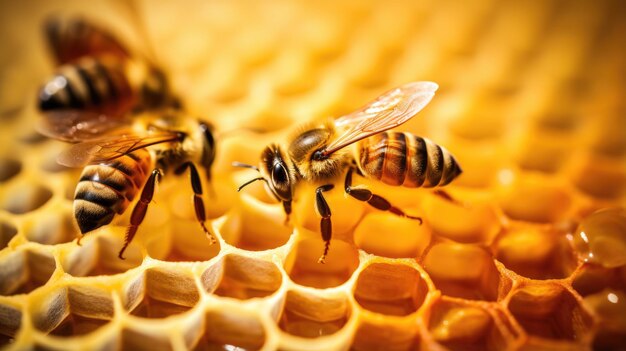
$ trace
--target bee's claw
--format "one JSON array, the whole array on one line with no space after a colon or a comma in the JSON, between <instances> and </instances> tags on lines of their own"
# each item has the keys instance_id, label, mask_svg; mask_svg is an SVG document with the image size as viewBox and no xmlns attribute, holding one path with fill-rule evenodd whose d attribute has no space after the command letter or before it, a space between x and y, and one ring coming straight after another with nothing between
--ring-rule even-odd
<instances>
[{"instance_id":1,"label":"bee's claw","mask_svg":"<svg viewBox=\"0 0 626 351\"><path fill-rule=\"evenodd\" d=\"M204 222L200 222L200 224L205 234L209 240L210 241L210 245L213 245L217 243L217 242L215 238L211 233L206 226Z\"/></svg>"}]
</instances>

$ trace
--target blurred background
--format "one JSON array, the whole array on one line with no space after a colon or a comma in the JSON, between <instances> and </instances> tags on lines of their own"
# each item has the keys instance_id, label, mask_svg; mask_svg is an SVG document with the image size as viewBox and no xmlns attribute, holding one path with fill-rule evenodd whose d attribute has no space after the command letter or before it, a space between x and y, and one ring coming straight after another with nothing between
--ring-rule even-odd
<instances>
[{"instance_id":1,"label":"blurred background","mask_svg":"<svg viewBox=\"0 0 626 351\"><path fill-rule=\"evenodd\" d=\"M119 35L137 54L150 56L165 68L189 110L227 130L242 126L280 129L301 121L340 115L352 110L391 87L413 80L433 80L441 86L432 104L404 129L430 137L458 153L466 172L461 184L478 188L492 185L499 175L506 180L519 171L559 176L578 191L603 201L624 199L625 185L626 116L624 95L626 84L626 8L622 1L475 1L470 4L459 1L321 1L305 2L191 1L182 6L174 1L134 1L139 16L134 15L125 1L95 1L86 6L81 1L48 2L31 0L18 2L2 1L0 15L0 108L3 125L24 123L23 133L28 134L34 117L35 91L54 69L42 36L42 20L51 14L82 14ZM14 135L2 137L3 152L14 146Z\"/></svg>"}]
</instances>

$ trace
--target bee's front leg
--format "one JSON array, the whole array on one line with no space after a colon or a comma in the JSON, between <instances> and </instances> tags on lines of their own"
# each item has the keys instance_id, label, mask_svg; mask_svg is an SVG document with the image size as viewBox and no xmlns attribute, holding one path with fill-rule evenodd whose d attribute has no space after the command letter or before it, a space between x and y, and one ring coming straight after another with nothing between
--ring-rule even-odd
<instances>
[{"instance_id":1,"label":"bee's front leg","mask_svg":"<svg viewBox=\"0 0 626 351\"><path fill-rule=\"evenodd\" d=\"M162 176L162 172L158 169L154 169L147 181L143 189L139 200L133 209L130 219L130 224L128 227L126 232L123 246L118 255L119 259L124 259L123 254L134 237L140 224L142 223L147 211L149 205L153 198L156 183L159 181Z\"/></svg>"},{"instance_id":2,"label":"bee's front leg","mask_svg":"<svg viewBox=\"0 0 626 351\"><path fill-rule=\"evenodd\" d=\"M324 239L325 245L323 255L319 258L318 263L325 263L325 259L328 253L329 249L330 242L332 235L331 212L330 208L323 195L323 192L328 191L334 188L335 185L329 184L318 187L316 190L316 200L315 205L317 211L321 217L320 227L323 241Z\"/></svg>"},{"instance_id":3,"label":"bee's front leg","mask_svg":"<svg viewBox=\"0 0 626 351\"><path fill-rule=\"evenodd\" d=\"M196 166L191 162L185 162L179 167L175 170L175 174L179 175L185 172L186 168L190 170L190 180L194 196L193 198L196 217L206 235L209 239L211 244L216 243L216 240L208 229L205 224L206 219L206 215L204 203L202 196L203 193L201 181Z\"/></svg>"},{"instance_id":4,"label":"bee's front leg","mask_svg":"<svg viewBox=\"0 0 626 351\"><path fill-rule=\"evenodd\" d=\"M419 217L409 215L405 213L400 209L394 206L386 199L376 194L373 194L369 189L358 188L352 187L352 173L355 168L350 168L347 173L344 184L344 189L347 194L360 201L367 202L371 206L379 210L388 211L399 216L417 220L422 224L422 219Z\"/></svg>"}]
</instances>

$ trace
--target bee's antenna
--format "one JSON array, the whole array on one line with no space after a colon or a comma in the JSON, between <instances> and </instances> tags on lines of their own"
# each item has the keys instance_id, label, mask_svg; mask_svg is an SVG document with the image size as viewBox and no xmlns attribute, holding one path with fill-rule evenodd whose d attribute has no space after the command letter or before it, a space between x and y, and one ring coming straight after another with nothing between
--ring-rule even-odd
<instances>
[{"instance_id":1,"label":"bee's antenna","mask_svg":"<svg viewBox=\"0 0 626 351\"><path fill-rule=\"evenodd\" d=\"M258 172L260 172L259 168L256 166L239 162L233 162L232 165L233 167L237 167L246 168L252 169Z\"/></svg>"},{"instance_id":2,"label":"bee's antenna","mask_svg":"<svg viewBox=\"0 0 626 351\"><path fill-rule=\"evenodd\" d=\"M257 177L247 182L240 186L237 190L238 192L242 190L243 188L252 183L256 181L257 181L261 180L266 182L267 184L267 180L265 178L261 177Z\"/></svg>"}]
</instances>

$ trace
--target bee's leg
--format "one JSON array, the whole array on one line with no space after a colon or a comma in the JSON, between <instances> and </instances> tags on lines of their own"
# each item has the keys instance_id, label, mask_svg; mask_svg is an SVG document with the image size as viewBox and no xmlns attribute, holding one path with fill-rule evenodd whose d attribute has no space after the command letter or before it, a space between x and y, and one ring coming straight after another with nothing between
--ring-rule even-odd
<instances>
[{"instance_id":1,"label":"bee's leg","mask_svg":"<svg viewBox=\"0 0 626 351\"><path fill-rule=\"evenodd\" d=\"M194 194L193 198L194 202L195 213L198 220L203 230L210 241L210 245L216 243L216 240L208 229L205 224L206 219L206 215L204 203L202 198L202 194L203 194L201 181L196 167L192 162L185 162L179 167L175 170L175 174L179 175L183 173L188 167L190 171L190 178L191 184Z\"/></svg>"},{"instance_id":2,"label":"bee's leg","mask_svg":"<svg viewBox=\"0 0 626 351\"><path fill-rule=\"evenodd\" d=\"M367 202L371 206L379 210L388 211L399 216L417 220L422 224L422 218L408 215L398 208L393 206L388 200L376 194L373 194L370 190L362 188L356 188L352 187L352 173L355 168L350 168L347 172L344 185L345 191L347 194L360 201Z\"/></svg>"},{"instance_id":3,"label":"bee's leg","mask_svg":"<svg viewBox=\"0 0 626 351\"><path fill-rule=\"evenodd\" d=\"M467 204L464 203L458 200L453 197L447 192L441 189L437 189L433 191L434 195L438 196L447 201L458 206L464 207L468 208Z\"/></svg>"},{"instance_id":4,"label":"bee's leg","mask_svg":"<svg viewBox=\"0 0 626 351\"><path fill-rule=\"evenodd\" d=\"M328 253L329 249L330 241L332 236L331 213L330 208L323 195L323 192L328 191L334 188L335 185L329 184L318 187L316 190L316 203L315 201L316 208L321 217L320 227L323 241L324 239L325 245L323 255L319 258L318 263L325 263L325 259Z\"/></svg>"},{"instance_id":5,"label":"bee's leg","mask_svg":"<svg viewBox=\"0 0 626 351\"><path fill-rule=\"evenodd\" d=\"M286 216L284 224L287 225L289 221L289 218L292 211L292 202L290 201L284 201L282 202L284 210Z\"/></svg>"},{"instance_id":6,"label":"bee's leg","mask_svg":"<svg viewBox=\"0 0 626 351\"><path fill-rule=\"evenodd\" d=\"M142 222L146 214L148 206L153 198L155 188L155 184L159 181L162 176L161 170L155 168L152 172L143 189L139 200L133 209L130 219L130 224L127 228L123 246L118 255L119 259L124 259L123 254L126 249L136 234L138 227Z\"/></svg>"}]
</instances>

